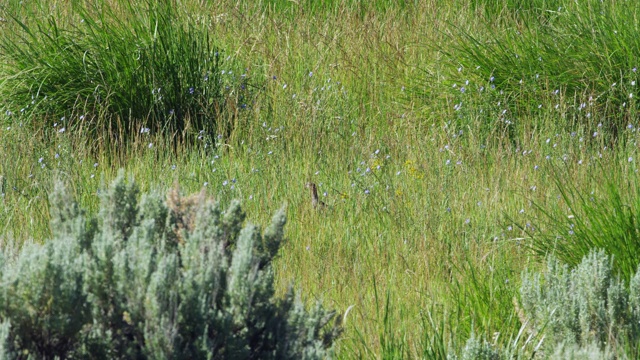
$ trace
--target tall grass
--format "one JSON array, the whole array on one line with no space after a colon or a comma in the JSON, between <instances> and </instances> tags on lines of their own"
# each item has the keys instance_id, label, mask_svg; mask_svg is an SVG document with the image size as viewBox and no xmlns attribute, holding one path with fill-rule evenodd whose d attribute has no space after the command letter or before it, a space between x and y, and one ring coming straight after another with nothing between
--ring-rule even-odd
<instances>
[{"instance_id":1,"label":"tall grass","mask_svg":"<svg viewBox=\"0 0 640 360\"><path fill-rule=\"evenodd\" d=\"M483 15L487 21L492 21L497 22L506 20L510 21L515 19L523 21L530 21L533 17L546 16L549 9L557 9L563 4L562 0L510 0L506 1L486 0L472 0L470 3L473 10Z\"/></svg>"},{"instance_id":2,"label":"tall grass","mask_svg":"<svg viewBox=\"0 0 640 360\"><path fill-rule=\"evenodd\" d=\"M532 109L550 94L560 95L576 99L572 110L575 115L581 111L589 116L576 117L578 121L588 124L601 122L615 134L619 132L631 121L635 121L637 110L636 100L638 75L637 70L640 45L637 35L638 25L637 17L640 7L634 1L606 2L592 0L578 3L570 1L540 2L535 5L544 16L531 16L522 21L512 20L499 27L492 27L491 19L487 19L487 26L478 34L463 30L458 31L458 43L450 55L467 69L477 69L478 77L486 81L490 79L495 86L517 98L521 109ZM595 114L601 114L603 119L594 119ZM488 8L496 7L488 4Z\"/></svg>"},{"instance_id":3,"label":"tall grass","mask_svg":"<svg viewBox=\"0 0 640 360\"><path fill-rule=\"evenodd\" d=\"M267 0L262 2L265 8L283 14L295 15L297 13L303 13L314 16L323 15L329 13L339 13L347 9L351 12L357 13L361 16L378 13L390 10L405 9L409 9L417 3L412 0L401 0L393 2L382 0L369 1L365 0L320 0L316 1L310 0L304 0L295 2L283 0Z\"/></svg>"},{"instance_id":4,"label":"tall grass","mask_svg":"<svg viewBox=\"0 0 640 360\"><path fill-rule=\"evenodd\" d=\"M22 11L27 12L25 20L7 9L4 13L14 24L0 42L4 64L0 92L5 100L3 107L10 113L28 112L37 121L36 128L55 122L74 127L95 135L98 129L131 131L132 124L141 124L142 128L166 133L204 130L213 135L218 128L229 128L231 124L221 124L225 107L247 107L249 100L241 98L239 105L231 101L230 92L248 93L246 74L234 73L226 54L216 46L216 41L208 31L206 22L198 22L183 13L171 2L149 0L141 2L124 1L113 7L106 3L73 1L64 14L42 15L34 5L22 5Z\"/></svg>"},{"instance_id":5,"label":"tall grass","mask_svg":"<svg viewBox=\"0 0 640 360\"><path fill-rule=\"evenodd\" d=\"M613 258L613 270L628 281L637 270L640 263L640 232L639 228L640 218L639 186L637 178L636 167L632 157L622 159L615 157L613 166L617 170L605 170L602 164L595 165L595 173L590 175L592 185L591 190L580 188L566 179L566 167L558 167L553 169L553 179L562 201L549 204L536 204L540 209L541 216L535 227L542 231L532 231L530 227L522 226L532 238L532 246L539 255L552 254L564 263L573 267L578 265L593 249L600 249ZM609 173L605 180L599 178L605 171ZM628 176L620 176L624 172L628 172Z\"/></svg>"}]
</instances>

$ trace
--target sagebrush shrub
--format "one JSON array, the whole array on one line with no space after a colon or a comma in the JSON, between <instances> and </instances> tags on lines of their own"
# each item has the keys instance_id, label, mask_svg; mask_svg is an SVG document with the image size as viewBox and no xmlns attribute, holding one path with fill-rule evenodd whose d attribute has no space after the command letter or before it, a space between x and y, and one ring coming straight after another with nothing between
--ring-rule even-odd
<instances>
[{"instance_id":1,"label":"sagebrush shrub","mask_svg":"<svg viewBox=\"0 0 640 360\"><path fill-rule=\"evenodd\" d=\"M549 258L547 269L541 274L525 273L522 281L521 294L523 321L534 335L544 336L545 348L548 354L554 353L577 352L594 353L587 350L596 346L607 353L635 354L640 338L640 271L633 275L628 286L619 277L612 273L612 261L603 250L590 252L577 267L571 270L554 258Z\"/></svg>"},{"instance_id":2,"label":"sagebrush shrub","mask_svg":"<svg viewBox=\"0 0 640 360\"><path fill-rule=\"evenodd\" d=\"M462 353L461 360L499 360L502 358L500 352L492 346L485 340L478 339L473 335L467 342L464 347Z\"/></svg>"},{"instance_id":3,"label":"sagebrush shrub","mask_svg":"<svg viewBox=\"0 0 640 360\"><path fill-rule=\"evenodd\" d=\"M173 189L166 201L154 193L143 194L138 202L138 187L132 182L127 183L121 173L109 188L102 193L99 215L93 216L82 210L58 183L50 199L53 239L43 245L33 244L25 246L16 258L2 257L0 293L0 350L6 357L65 358L220 358L271 358L310 359L331 357L333 343L339 332L339 324L328 325L336 317L318 304L307 311L291 289L282 299L274 296L272 262L284 239L285 214L283 209L277 212L263 234L258 226L244 223L245 216L238 202L234 202L224 211L202 193L183 198Z\"/></svg>"},{"instance_id":4,"label":"sagebrush shrub","mask_svg":"<svg viewBox=\"0 0 640 360\"><path fill-rule=\"evenodd\" d=\"M516 311L522 324L519 334L511 338L506 345L491 344L481 337L472 336L466 343L459 357L452 353L448 354L448 359L530 359L534 358L555 359L586 359L600 360L638 358L640 339L640 271L635 273L627 284L612 272L612 259L602 250L592 250L577 267L572 269L551 255L548 259L547 268L542 272L525 272L522 277L521 294L521 307L516 304Z\"/></svg>"}]
</instances>

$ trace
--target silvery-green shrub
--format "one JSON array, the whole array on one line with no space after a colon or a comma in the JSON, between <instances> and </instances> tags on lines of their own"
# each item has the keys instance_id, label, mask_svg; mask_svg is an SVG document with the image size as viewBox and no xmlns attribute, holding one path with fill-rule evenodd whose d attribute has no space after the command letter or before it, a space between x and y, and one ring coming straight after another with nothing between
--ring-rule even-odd
<instances>
[{"instance_id":1,"label":"silvery-green shrub","mask_svg":"<svg viewBox=\"0 0 640 360\"><path fill-rule=\"evenodd\" d=\"M481 336L472 333L470 338L466 341L465 345L461 350L459 356L453 352L449 352L447 355L447 360L490 360L517 359L519 354L514 353L511 349L504 348L490 343Z\"/></svg>"},{"instance_id":2,"label":"silvery-green shrub","mask_svg":"<svg viewBox=\"0 0 640 360\"><path fill-rule=\"evenodd\" d=\"M548 259L547 269L542 273L524 273L521 289L522 310L532 333L544 338L545 346L548 355L559 354L595 354L594 346L601 351L600 355L605 359L611 353L618 354L635 353L636 347L640 340L640 271L633 275L628 285L612 272L612 260L602 251L593 251L573 270L552 257Z\"/></svg>"},{"instance_id":3,"label":"silvery-green shrub","mask_svg":"<svg viewBox=\"0 0 640 360\"><path fill-rule=\"evenodd\" d=\"M464 347L462 353L461 360L499 360L503 358L498 350L495 348L485 340L479 340L476 336L472 336L467 342Z\"/></svg>"},{"instance_id":4,"label":"silvery-green shrub","mask_svg":"<svg viewBox=\"0 0 640 360\"><path fill-rule=\"evenodd\" d=\"M102 192L100 210L95 217L79 207L59 183L50 197L52 239L42 245L28 244L14 257L0 256L0 351L3 358L51 358L228 359L311 359L326 358L332 356L332 345L341 330L333 312L326 311L318 304L307 311L291 289L282 299L275 296L272 262L284 239L285 214L283 209L277 212L264 232L257 226L244 223L245 215L237 201L224 210L201 194L182 198L175 189L164 199L154 192L140 195L137 186L120 174L110 187Z\"/></svg>"},{"instance_id":5,"label":"silvery-green shrub","mask_svg":"<svg viewBox=\"0 0 640 360\"><path fill-rule=\"evenodd\" d=\"M598 344L593 343L580 346L574 343L559 343L553 353L549 357L550 360L610 360L617 358L607 349L602 350Z\"/></svg>"}]
</instances>

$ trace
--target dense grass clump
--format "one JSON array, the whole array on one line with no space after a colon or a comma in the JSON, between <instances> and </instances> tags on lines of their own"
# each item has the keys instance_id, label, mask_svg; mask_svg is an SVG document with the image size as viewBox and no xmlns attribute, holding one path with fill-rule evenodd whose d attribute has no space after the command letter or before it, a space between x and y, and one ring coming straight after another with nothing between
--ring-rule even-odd
<instances>
[{"instance_id":1,"label":"dense grass clump","mask_svg":"<svg viewBox=\"0 0 640 360\"><path fill-rule=\"evenodd\" d=\"M236 105L228 96L232 86L242 92L246 87L246 78L235 75L225 59L226 55L215 44L215 40L208 31L208 24L183 13L170 2L160 1L131 2L124 1L113 7L105 3L75 1L63 14L59 7L52 6L54 14L46 14L47 7L38 9L36 5L21 5L22 16L17 10L4 12L11 24L7 25L10 30L0 41L4 66L0 70L3 80L0 84L0 93L4 100L3 107L8 114L26 112L37 119L33 127L37 129L54 122L67 127L77 128L94 135L105 129L131 137L131 131L161 131L167 133L182 133L189 130L194 133L204 130L211 134L220 128L228 129L230 124L221 124L224 112L228 105Z\"/></svg>"},{"instance_id":2,"label":"dense grass clump","mask_svg":"<svg viewBox=\"0 0 640 360\"><path fill-rule=\"evenodd\" d=\"M638 77L637 69L640 56L637 17L640 10L640 5L635 1L612 2L594 0L585 2L559 1L542 1L530 6L539 14L522 18L516 17L497 27L492 26L497 4L488 1L484 6L494 14L486 19L486 30L477 35L461 28L454 58L484 81L490 80L493 85L516 98L513 105L517 104L518 114L527 114L551 98L556 104L562 96L572 99L570 120L589 125L601 122L616 135L637 116ZM505 6L504 10L508 20L510 12L519 11L523 6L514 4ZM596 113L603 116L596 119Z\"/></svg>"},{"instance_id":3,"label":"dense grass clump","mask_svg":"<svg viewBox=\"0 0 640 360\"><path fill-rule=\"evenodd\" d=\"M614 258L612 268L626 280L631 278L640 263L640 229L640 187L635 173L636 169L631 162L634 158L618 159L618 170L609 175L606 180L599 182L592 178L594 185L588 194L570 182L565 181L567 172L566 166L553 168L553 180L559 192L558 197L560 201L547 204L536 204L540 210L540 218L532 225L520 224L532 239L531 246L539 255L552 254L565 264L576 266L594 249L601 249ZM628 180L621 186L617 185L616 178L623 172L629 172ZM596 172L602 172L602 165L596 165Z\"/></svg>"}]
</instances>

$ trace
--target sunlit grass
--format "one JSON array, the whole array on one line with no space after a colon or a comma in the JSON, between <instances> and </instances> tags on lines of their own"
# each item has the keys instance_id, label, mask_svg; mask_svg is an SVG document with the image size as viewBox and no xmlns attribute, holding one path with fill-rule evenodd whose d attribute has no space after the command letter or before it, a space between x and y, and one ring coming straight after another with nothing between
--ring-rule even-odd
<instances>
[{"instance_id":1,"label":"sunlit grass","mask_svg":"<svg viewBox=\"0 0 640 360\"><path fill-rule=\"evenodd\" d=\"M449 351L459 351L473 333L502 345L515 338L521 327L513 303L517 299L521 272L528 267L538 267L540 259L530 249L528 229L542 214L536 204L565 205L554 179L567 182L582 194L619 169L619 159L638 159L636 146L610 148L610 134L600 124L596 106L589 117L575 108L582 100L572 93L546 94L526 103L514 97L517 92L502 91L487 77L469 66L459 71L450 36L462 29L487 34L470 2L460 1L457 7L435 0L424 4L379 8L354 2L349 6L314 8L282 2L242 3L219 2L204 8L192 3L180 4L193 20L202 25L236 65L259 84L249 107L231 109L223 115L234 125L191 143L145 129L143 118L119 129L133 133L129 143L114 141L114 132L97 132L88 138L79 127L67 127L50 120L40 129L19 125L41 120L12 108L10 117L4 108L0 136L0 172L7 181L0 209L0 228L3 238L20 243L29 239L45 241L49 233L47 195L56 176L63 179L85 207L96 210L100 186L111 181L121 167L144 189L167 190L176 180L184 193L205 190L223 203L239 198L250 218L264 224L283 203L288 207L287 241L275 266L280 292L293 282L305 299L322 299L327 307L346 312L346 330L338 345L340 358L381 357L438 357ZM314 210L304 184L314 182L327 209ZM634 145L638 135L633 127L617 134ZM618 186L625 184L635 173L626 171L613 178ZM558 179L553 169L566 163L566 172Z\"/></svg>"}]
</instances>

